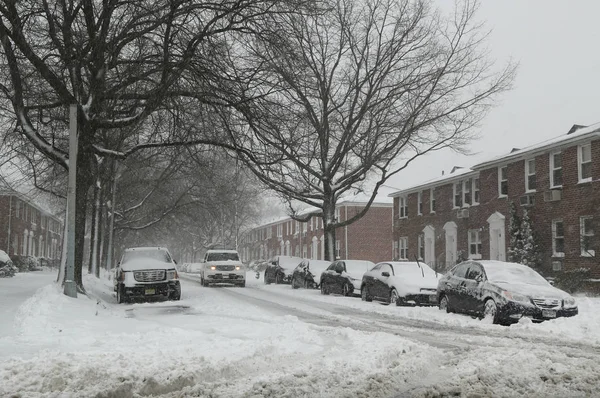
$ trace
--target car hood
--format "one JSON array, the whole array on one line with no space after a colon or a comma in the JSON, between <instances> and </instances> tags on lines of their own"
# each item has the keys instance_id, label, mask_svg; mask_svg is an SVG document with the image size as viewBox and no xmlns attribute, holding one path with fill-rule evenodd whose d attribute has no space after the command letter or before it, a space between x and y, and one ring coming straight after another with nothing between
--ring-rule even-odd
<instances>
[{"instance_id":1,"label":"car hood","mask_svg":"<svg viewBox=\"0 0 600 398\"><path fill-rule=\"evenodd\" d=\"M427 275L415 277L412 275L408 277L402 276L390 276L387 281L390 288L396 288L400 296L404 296L408 294L414 294L427 293L420 290L423 289L437 290L439 278Z\"/></svg>"},{"instance_id":2,"label":"car hood","mask_svg":"<svg viewBox=\"0 0 600 398\"><path fill-rule=\"evenodd\" d=\"M243 264L239 261L211 261L206 263L207 266L217 266L228 265L239 266L243 266Z\"/></svg>"},{"instance_id":3,"label":"car hood","mask_svg":"<svg viewBox=\"0 0 600 398\"><path fill-rule=\"evenodd\" d=\"M530 297L531 298L539 298L564 299L572 297L567 293L550 285L545 286L543 285L539 285L515 283L501 282L492 283L504 290L514 293Z\"/></svg>"},{"instance_id":4,"label":"car hood","mask_svg":"<svg viewBox=\"0 0 600 398\"><path fill-rule=\"evenodd\" d=\"M158 261L160 260L139 258L140 259L133 259L127 262L120 265L121 269L124 271L134 271L152 269L163 269L168 270L175 269L175 263L166 262Z\"/></svg>"}]
</instances>

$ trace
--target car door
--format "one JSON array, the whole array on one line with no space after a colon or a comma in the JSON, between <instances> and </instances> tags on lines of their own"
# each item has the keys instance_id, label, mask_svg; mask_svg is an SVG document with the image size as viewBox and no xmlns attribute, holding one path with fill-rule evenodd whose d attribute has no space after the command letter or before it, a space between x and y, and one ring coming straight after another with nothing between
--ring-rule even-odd
<instances>
[{"instance_id":1,"label":"car door","mask_svg":"<svg viewBox=\"0 0 600 398\"><path fill-rule=\"evenodd\" d=\"M452 308L457 311L464 311L465 290L465 280L466 272L468 271L469 263L461 263L455 267L451 274L444 283L445 283L444 289L448 298Z\"/></svg>"},{"instance_id":2,"label":"car door","mask_svg":"<svg viewBox=\"0 0 600 398\"><path fill-rule=\"evenodd\" d=\"M471 312L478 312L479 307L483 308L482 293L484 274L482 267L476 263L471 263L465 277L464 288L464 306L466 311Z\"/></svg>"},{"instance_id":3,"label":"car door","mask_svg":"<svg viewBox=\"0 0 600 398\"><path fill-rule=\"evenodd\" d=\"M348 282L345 276L341 275L346 271L345 263L342 261L337 261L334 270L334 276L333 274L334 282L331 288L331 293L342 294L344 284Z\"/></svg>"},{"instance_id":4,"label":"car door","mask_svg":"<svg viewBox=\"0 0 600 398\"><path fill-rule=\"evenodd\" d=\"M321 285L325 285L329 289L330 293L332 288L333 289L335 269L337 262L334 262L323 272L321 280Z\"/></svg>"},{"instance_id":5,"label":"car door","mask_svg":"<svg viewBox=\"0 0 600 398\"><path fill-rule=\"evenodd\" d=\"M377 275L382 264L378 264L370 270L363 275L363 283L367 290L369 296L374 297L376 296L375 291L376 287L375 287L377 280Z\"/></svg>"},{"instance_id":6,"label":"car door","mask_svg":"<svg viewBox=\"0 0 600 398\"><path fill-rule=\"evenodd\" d=\"M386 263L382 265L377 274L376 281L376 296L383 300L388 300L390 293L389 280L394 274L394 273L390 264Z\"/></svg>"}]
</instances>

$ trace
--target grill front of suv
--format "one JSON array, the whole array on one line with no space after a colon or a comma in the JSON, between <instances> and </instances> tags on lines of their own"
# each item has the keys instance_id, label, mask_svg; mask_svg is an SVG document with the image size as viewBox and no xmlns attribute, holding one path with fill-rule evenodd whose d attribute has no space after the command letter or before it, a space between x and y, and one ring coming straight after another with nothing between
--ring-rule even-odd
<instances>
[{"instance_id":1,"label":"grill front of suv","mask_svg":"<svg viewBox=\"0 0 600 398\"><path fill-rule=\"evenodd\" d=\"M142 270L138 271L134 271L134 279L138 282L155 282L162 281L166 280L166 270Z\"/></svg>"}]
</instances>

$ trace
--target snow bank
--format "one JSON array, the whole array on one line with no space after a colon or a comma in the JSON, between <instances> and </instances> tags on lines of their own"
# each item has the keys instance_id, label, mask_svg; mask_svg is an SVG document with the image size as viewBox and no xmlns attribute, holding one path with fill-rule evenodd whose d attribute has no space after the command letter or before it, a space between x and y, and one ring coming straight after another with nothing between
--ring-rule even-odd
<instances>
[{"instance_id":1,"label":"snow bank","mask_svg":"<svg viewBox=\"0 0 600 398\"><path fill-rule=\"evenodd\" d=\"M0 250L0 262L3 263L7 263L11 261L10 257L2 250Z\"/></svg>"}]
</instances>

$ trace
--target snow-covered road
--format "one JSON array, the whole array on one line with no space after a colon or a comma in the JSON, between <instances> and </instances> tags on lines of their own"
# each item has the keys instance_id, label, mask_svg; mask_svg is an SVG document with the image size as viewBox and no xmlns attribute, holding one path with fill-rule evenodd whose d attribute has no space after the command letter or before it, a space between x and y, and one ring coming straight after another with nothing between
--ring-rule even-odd
<instances>
[{"instance_id":1,"label":"snow-covered road","mask_svg":"<svg viewBox=\"0 0 600 398\"><path fill-rule=\"evenodd\" d=\"M359 298L320 295L317 290L292 290L290 286L264 285L260 280L250 279L247 288L223 287L204 288L189 274L182 282L183 297L180 302L117 305L108 280L87 277L86 284L92 299L81 295L76 301L63 296L54 284L45 286L14 310L13 333L0 335L0 396L45 397L130 397L153 396L176 397L198 396L223 397L403 397L481 396L594 397L600 389L600 375L597 369L600 360L599 325L600 299L580 299L581 314L576 318L537 324L524 323L508 327L487 324L469 317L442 313L434 308L401 308L361 302ZM22 297L34 290L24 278L14 278L15 287L26 283L18 297ZM0 289L0 303L6 303L5 291Z\"/></svg>"}]
</instances>

